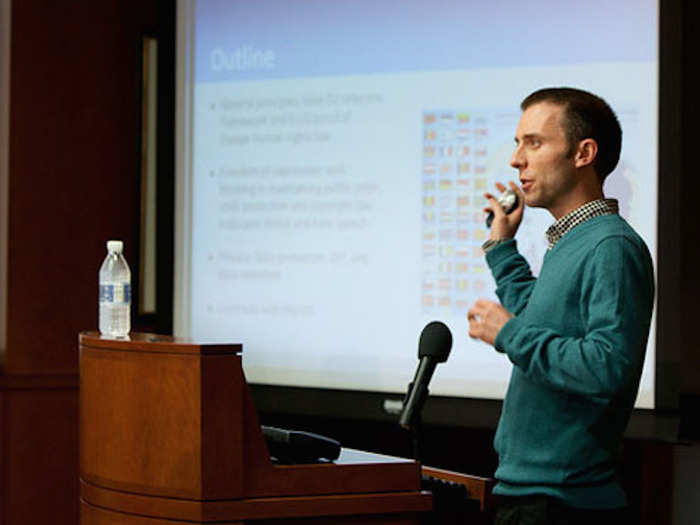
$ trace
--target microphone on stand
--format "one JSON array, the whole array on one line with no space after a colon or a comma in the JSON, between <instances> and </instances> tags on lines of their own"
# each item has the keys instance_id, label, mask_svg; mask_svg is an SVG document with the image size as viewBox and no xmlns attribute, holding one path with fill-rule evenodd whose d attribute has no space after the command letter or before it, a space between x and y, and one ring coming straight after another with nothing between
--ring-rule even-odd
<instances>
[{"instance_id":1,"label":"microphone on stand","mask_svg":"<svg viewBox=\"0 0 700 525\"><path fill-rule=\"evenodd\" d=\"M429 393L428 386L437 364L447 360L452 346L452 335L449 329L443 322L434 321L425 326L420 336L418 352L419 364L413 381L409 384L407 392L399 419L399 423L403 428L411 429L420 417L421 410Z\"/></svg>"}]
</instances>

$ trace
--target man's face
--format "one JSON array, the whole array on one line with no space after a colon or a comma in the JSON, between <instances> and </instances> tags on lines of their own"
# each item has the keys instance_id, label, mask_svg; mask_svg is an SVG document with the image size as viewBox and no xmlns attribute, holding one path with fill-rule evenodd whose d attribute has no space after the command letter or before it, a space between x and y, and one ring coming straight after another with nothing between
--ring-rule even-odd
<instances>
[{"instance_id":1,"label":"man's face","mask_svg":"<svg viewBox=\"0 0 700 525\"><path fill-rule=\"evenodd\" d=\"M519 170L519 176L526 204L532 207L542 207L548 209L557 219L568 211L568 201L572 196L572 191L577 181L577 174L574 163L573 155L569 155L569 146L562 123L564 116L564 107L547 102L541 102L530 106L523 112L516 131L516 148L511 158L510 165Z\"/></svg>"}]
</instances>

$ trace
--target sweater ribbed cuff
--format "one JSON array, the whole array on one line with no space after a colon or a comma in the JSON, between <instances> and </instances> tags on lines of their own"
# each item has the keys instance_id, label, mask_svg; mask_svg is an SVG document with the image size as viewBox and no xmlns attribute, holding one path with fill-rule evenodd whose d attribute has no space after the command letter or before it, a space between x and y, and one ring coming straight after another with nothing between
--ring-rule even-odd
<instances>
[{"instance_id":1,"label":"sweater ribbed cuff","mask_svg":"<svg viewBox=\"0 0 700 525\"><path fill-rule=\"evenodd\" d=\"M511 357L508 353L509 344L512 339L517 333L523 325L523 321L516 316L512 318L502 327L494 341L494 347L497 351L508 354ZM511 349L511 353L515 350Z\"/></svg>"},{"instance_id":2,"label":"sweater ribbed cuff","mask_svg":"<svg viewBox=\"0 0 700 525\"><path fill-rule=\"evenodd\" d=\"M498 261L506 254L513 252L517 252L517 244L514 238L499 240L498 243L493 245L489 250L485 252L486 261L490 266Z\"/></svg>"}]
</instances>

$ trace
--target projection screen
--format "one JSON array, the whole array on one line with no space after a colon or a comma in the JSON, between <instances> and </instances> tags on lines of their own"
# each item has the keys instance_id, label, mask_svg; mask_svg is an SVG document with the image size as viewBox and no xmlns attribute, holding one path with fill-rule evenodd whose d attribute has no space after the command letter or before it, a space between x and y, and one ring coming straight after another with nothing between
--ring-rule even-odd
<instances>
[{"instance_id":1,"label":"projection screen","mask_svg":"<svg viewBox=\"0 0 700 525\"><path fill-rule=\"evenodd\" d=\"M509 166L521 100L533 90L548 86L574 86L603 96L617 112L624 131L622 159L605 186L606 196L620 199L621 213L645 239L656 261L657 213L658 7L656 1L590 1L583 11L552 0L495 2L324 0L188 1L178 2L178 111L175 300L175 335L243 343L245 373L251 383L403 393L415 370L417 341L422 327L432 320L444 321L453 332L454 346L448 362L440 367L431 385L432 395L502 399L512 367L506 356L467 336L466 310L479 297L495 299L494 286L480 247L489 234L484 223L484 193L497 182L517 181L517 171ZM516 239L537 275L547 244L543 233L554 219L544 210L528 209ZM651 331L637 407L654 408L655 333Z\"/></svg>"}]
</instances>

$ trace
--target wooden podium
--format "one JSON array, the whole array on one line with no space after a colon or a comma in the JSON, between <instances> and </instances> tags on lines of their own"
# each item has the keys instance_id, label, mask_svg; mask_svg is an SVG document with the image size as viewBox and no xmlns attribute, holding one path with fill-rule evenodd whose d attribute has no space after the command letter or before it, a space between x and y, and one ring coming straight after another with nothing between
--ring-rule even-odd
<instances>
[{"instance_id":1,"label":"wooden podium","mask_svg":"<svg viewBox=\"0 0 700 525\"><path fill-rule=\"evenodd\" d=\"M432 494L422 491L420 465L414 461L343 448L340 458L331 464L278 465L271 462L241 366L241 345L204 344L176 338L146 334L132 334L128 340L102 339L98 333L82 333L80 339L80 447L81 525L164 525L174 523L271 524L419 524L421 514L432 509Z\"/></svg>"}]
</instances>

